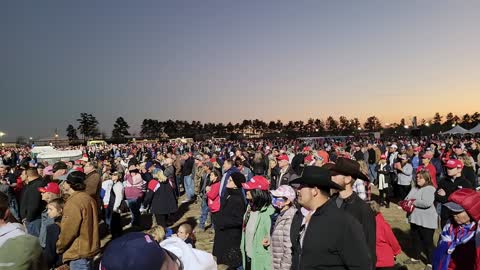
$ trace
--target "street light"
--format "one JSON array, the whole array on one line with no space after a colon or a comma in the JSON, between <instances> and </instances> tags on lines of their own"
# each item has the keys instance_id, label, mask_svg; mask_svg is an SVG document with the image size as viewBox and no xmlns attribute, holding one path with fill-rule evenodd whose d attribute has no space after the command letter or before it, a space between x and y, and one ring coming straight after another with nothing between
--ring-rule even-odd
<instances>
[{"instance_id":1,"label":"street light","mask_svg":"<svg viewBox=\"0 0 480 270\"><path fill-rule=\"evenodd\" d=\"M405 125L404 128L407 129L410 127L407 125Z\"/></svg>"},{"instance_id":2,"label":"street light","mask_svg":"<svg viewBox=\"0 0 480 270\"><path fill-rule=\"evenodd\" d=\"M455 127L456 126L455 122L453 125L452 123L452 127Z\"/></svg>"},{"instance_id":3,"label":"street light","mask_svg":"<svg viewBox=\"0 0 480 270\"><path fill-rule=\"evenodd\" d=\"M0 131L0 138L1 138L7 134L5 133Z\"/></svg>"},{"instance_id":4,"label":"street light","mask_svg":"<svg viewBox=\"0 0 480 270\"><path fill-rule=\"evenodd\" d=\"M429 127L430 125L431 124L427 122L425 125L425 126Z\"/></svg>"}]
</instances>

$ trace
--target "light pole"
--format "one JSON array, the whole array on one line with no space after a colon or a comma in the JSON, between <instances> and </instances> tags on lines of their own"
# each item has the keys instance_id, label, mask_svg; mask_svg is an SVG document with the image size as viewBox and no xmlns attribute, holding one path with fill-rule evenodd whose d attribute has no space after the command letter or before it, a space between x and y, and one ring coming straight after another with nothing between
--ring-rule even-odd
<instances>
[{"instance_id":1,"label":"light pole","mask_svg":"<svg viewBox=\"0 0 480 270\"><path fill-rule=\"evenodd\" d=\"M7 134L1 131L0 132L0 141L1 141L2 137L3 137ZM4 143L1 144L3 148L4 144Z\"/></svg>"}]
</instances>

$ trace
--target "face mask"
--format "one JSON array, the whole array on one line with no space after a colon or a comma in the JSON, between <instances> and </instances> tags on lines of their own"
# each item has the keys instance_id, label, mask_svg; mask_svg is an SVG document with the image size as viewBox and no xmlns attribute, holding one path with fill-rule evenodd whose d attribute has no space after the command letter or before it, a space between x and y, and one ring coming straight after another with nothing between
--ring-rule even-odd
<instances>
[{"instance_id":1,"label":"face mask","mask_svg":"<svg viewBox=\"0 0 480 270\"><path fill-rule=\"evenodd\" d=\"M278 209L282 209L284 208L286 204L286 200L283 198L273 197L272 199L272 203L273 207L277 208Z\"/></svg>"}]
</instances>

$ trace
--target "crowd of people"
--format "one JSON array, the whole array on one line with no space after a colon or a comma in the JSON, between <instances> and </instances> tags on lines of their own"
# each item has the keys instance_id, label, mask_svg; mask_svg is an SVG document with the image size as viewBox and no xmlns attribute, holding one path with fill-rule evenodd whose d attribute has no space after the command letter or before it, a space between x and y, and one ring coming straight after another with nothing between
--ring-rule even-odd
<instances>
[{"instance_id":1,"label":"crowd of people","mask_svg":"<svg viewBox=\"0 0 480 270\"><path fill-rule=\"evenodd\" d=\"M101 270L130 269L217 269L218 265L224 265L230 269L258 270L263 269L395 269L423 262L427 269L450 269L480 270L480 194L477 190L480 152L479 141L474 138L426 138L394 138L382 141L369 138L312 140L307 142L285 139L182 143L134 143L119 145L68 147L83 151L82 159L58 161L52 164L36 159L29 147L0 149L0 269L92 269L97 262ZM401 262L395 259L403 250L382 212L382 208L390 208L393 203L404 212L410 226L411 259ZM201 212L196 224L182 223L174 233L171 229L178 219L179 207L194 203L200 204ZM212 254L195 248L195 230L210 230L214 235ZM111 239L103 250L100 245L102 224L106 225ZM146 227L143 216L152 217L152 228ZM439 242L434 244L434 232L440 230ZM123 226L126 219L131 224Z\"/></svg>"}]
</instances>

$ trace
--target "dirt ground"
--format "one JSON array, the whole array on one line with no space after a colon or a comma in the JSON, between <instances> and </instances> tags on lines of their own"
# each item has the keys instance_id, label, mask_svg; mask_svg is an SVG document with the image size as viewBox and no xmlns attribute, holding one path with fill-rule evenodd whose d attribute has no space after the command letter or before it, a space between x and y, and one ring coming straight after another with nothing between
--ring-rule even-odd
<instances>
[{"instance_id":1,"label":"dirt ground","mask_svg":"<svg viewBox=\"0 0 480 270\"><path fill-rule=\"evenodd\" d=\"M212 252L214 234L212 229L208 225L206 231L200 230L197 228L201 205L198 201L197 203L183 204L179 204L179 210L175 216L170 221L174 224L170 227L176 232L180 224L186 222L194 226L197 240L196 244L196 248L206 251L210 253ZM388 209L382 207L381 211L387 221L390 225L402 248L402 253L397 258L397 263L401 264L412 255L411 239L409 233L409 225L406 220L405 212L397 207L393 202ZM124 215L125 231L139 231L146 228L149 228L152 223L151 215L146 214L142 216L142 224L145 224L144 228L132 228L127 225L129 221L129 214L125 213ZM422 270L425 268L425 264L421 263L416 265L408 265L408 269L413 270ZM105 230L100 230L104 232L101 243L103 248L108 242L110 240L110 236L106 234ZM439 229L436 231L434 242L437 242ZM375 199L378 193L375 189L373 192L373 199ZM226 267L220 265L218 269L226 269ZM207 225L209 224L209 220L207 220ZM102 223L100 228L104 227ZM184 198L180 198L179 202L183 199Z\"/></svg>"}]
</instances>

